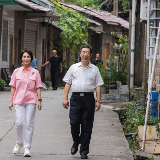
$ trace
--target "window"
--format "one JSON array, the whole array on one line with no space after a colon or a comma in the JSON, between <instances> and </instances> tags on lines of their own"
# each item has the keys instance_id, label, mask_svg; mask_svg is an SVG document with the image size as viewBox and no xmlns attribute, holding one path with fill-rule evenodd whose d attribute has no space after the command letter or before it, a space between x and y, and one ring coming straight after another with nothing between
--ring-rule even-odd
<instances>
[{"instance_id":1,"label":"window","mask_svg":"<svg viewBox=\"0 0 160 160\"><path fill-rule=\"evenodd\" d=\"M3 21L3 25L2 40L2 61L7 61L8 57L7 58L8 52L8 21L4 20Z\"/></svg>"}]
</instances>

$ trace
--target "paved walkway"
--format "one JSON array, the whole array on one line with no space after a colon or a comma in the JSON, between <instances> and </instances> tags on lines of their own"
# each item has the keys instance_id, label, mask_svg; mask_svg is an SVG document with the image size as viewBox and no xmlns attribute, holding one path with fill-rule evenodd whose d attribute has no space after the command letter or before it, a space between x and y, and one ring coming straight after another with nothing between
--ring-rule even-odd
<instances>
[{"instance_id":1,"label":"paved walkway","mask_svg":"<svg viewBox=\"0 0 160 160\"><path fill-rule=\"evenodd\" d=\"M79 153L73 156L70 153L70 149L73 142L71 137L69 121L69 110L64 109L62 106L63 90L59 89L56 91L42 91L42 97L43 101L42 105L43 107L41 112L37 110L36 117L35 127L31 152L32 155L31 160L76 160L80 159ZM95 113L95 118L93 132L90 147L90 152L88 155L90 160L133 160L132 154L128 147L128 144L124 136L118 117L117 113L114 112L105 108L101 108L101 110ZM0 160L22 160L27 158L23 156L23 148L20 155L13 155L12 151L16 141L16 133L14 123L14 108L12 113L8 108L10 96L10 92L5 92L3 90L0 94Z\"/></svg>"}]
</instances>

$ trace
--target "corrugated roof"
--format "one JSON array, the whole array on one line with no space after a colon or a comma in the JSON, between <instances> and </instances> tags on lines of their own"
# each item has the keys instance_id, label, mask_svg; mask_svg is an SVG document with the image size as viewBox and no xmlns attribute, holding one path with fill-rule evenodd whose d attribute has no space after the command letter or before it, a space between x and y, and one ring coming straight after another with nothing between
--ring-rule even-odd
<instances>
[{"instance_id":1,"label":"corrugated roof","mask_svg":"<svg viewBox=\"0 0 160 160\"><path fill-rule=\"evenodd\" d=\"M38 10L47 12L49 11L52 11L52 9L46 8L37 4L36 4L32 2L30 2L26 0L13 0L19 3L29 7L35 10L36 10L40 11Z\"/></svg>"},{"instance_id":2,"label":"corrugated roof","mask_svg":"<svg viewBox=\"0 0 160 160\"><path fill-rule=\"evenodd\" d=\"M77 6L74 4L70 4L59 2L58 3L67 7L69 7L80 12L82 12L90 15L102 20L106 22L112 22L118 24L123 27L129 29L129 22L123 19L113 15L110 13L106 11L102 11L93 9L88 7L80 8L82 7Z\"/></svg>"}]
</instances>

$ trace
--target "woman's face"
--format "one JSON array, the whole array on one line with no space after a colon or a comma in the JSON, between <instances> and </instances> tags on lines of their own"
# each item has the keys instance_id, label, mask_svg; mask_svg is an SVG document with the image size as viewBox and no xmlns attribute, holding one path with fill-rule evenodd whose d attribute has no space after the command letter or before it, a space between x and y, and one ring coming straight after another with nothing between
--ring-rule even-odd
<instances>
[{"instance_id":1,"label":"woman's face","mask_svg":"<svg viewBox=\"0 0 160 160\"><path fill-rule=\"evenodd\" d=\"M25 52L22 57L23 66L24 65L29 65L31 61L31 56L26 52Z\"/></svg>"}]
</instances>

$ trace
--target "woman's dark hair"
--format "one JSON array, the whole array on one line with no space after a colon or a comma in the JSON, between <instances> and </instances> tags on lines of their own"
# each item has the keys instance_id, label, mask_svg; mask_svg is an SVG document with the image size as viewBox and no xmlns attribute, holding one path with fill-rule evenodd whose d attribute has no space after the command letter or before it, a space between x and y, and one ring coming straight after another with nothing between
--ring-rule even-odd
<instances>
[{"instance_id":1,"label":"woman's dark hair","mask_svg":"<svg viewBox=\"0 0 160 160\"><path fill-rule=\"evenodd\" d=\"M31 62L33 59L33 54L31 50L27 49L24 50L23 49L20 55L20 59L22 63L22 57L25 52L29 54L31 57Z\"/></svg>"},{"instance_id":2,"label":"woman's dark hair","mask_svg":"<svg viewBox=\"0 0 160 160\"><path fill-rule=\"evenodd\" d=\"M84 45L80 47L80 52L81 52L83 48L89 48L90 49L90 53L92 53L92 49L91 46L87 45Z\"/></svg>"}]
</instances>

